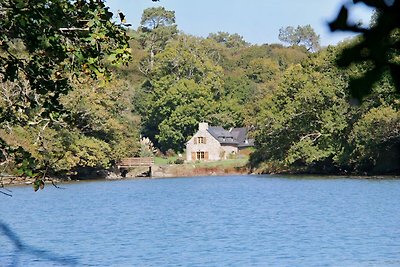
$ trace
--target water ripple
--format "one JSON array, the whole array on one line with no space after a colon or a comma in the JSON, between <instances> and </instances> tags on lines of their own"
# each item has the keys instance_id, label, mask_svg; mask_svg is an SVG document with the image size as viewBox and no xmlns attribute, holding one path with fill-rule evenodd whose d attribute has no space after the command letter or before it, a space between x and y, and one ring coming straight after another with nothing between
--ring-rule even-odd
<instances>
[{"instance_id":1,"label":"water ripple","mask_svg":"<svg viewBox=\"0 0 400 267\"><path fill-rule=\"evenodd\" d=\"M233 177L215 177L82 183L66 185L67 191L50 188L34 194L30 188L15 188L13 198L4 198L0 203L3 219L28 245L78 260L81 266L400 266L400 180L376 181L341 179L290 179L267 176L237 176ZM13 248L5 238L0 235L0 266L7 265L15 255ZM24 255L19 261L19 266L53 266L53 263L32 255Z\"/></svg>"}]
</instances>

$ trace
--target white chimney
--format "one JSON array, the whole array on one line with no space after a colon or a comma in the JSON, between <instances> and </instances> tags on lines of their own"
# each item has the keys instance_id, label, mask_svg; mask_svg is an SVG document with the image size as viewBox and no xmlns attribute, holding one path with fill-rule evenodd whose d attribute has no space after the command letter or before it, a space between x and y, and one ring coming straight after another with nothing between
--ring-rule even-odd
<instances>
[{"instance_id":1,"label":"white chimney","mask_svg":"<svg viewBox=\"0 0 400 267\"><path fill-rule=\"evenodd\" d=\"M208 129L208 123L202 122L200 123L199 124L199 131L204 131Z\"/></svg>"}]
</instances>

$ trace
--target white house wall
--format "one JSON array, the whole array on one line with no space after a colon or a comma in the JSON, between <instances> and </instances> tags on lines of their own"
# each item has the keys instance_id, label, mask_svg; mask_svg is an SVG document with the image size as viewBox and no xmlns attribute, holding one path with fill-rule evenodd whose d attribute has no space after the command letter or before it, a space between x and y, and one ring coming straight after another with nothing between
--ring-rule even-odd
<instances>
[{"instance_id":1,"label":"white house wall","mask_svg":"<svg viewBox=\"0 0 400 267\"><path fill-rule=\"evenodd\" d=\"M186 146L186 160L188 161L192 161L192 152L208 152L208 160L212 161L219 160L220 160L221 148L221 144L206 130L199 130L188 142ZM195 144L194 142L195 138L199 138L197 137L205 137L206 139L206 143L204 144Z\"/></svg>"},{"instance_id":2,"label":"white house wall","mask_svg":"<svg viewBox=\"0 0 400 267\"><path fill-rule=\"evenodd\" d=\"M224 152L223 159L228 159L229 157L229 155L233 154L237 154L238 152L238 148L234 146L228 145L222 145L220 149L220 150Z\"/></svg>"}]
</instances>

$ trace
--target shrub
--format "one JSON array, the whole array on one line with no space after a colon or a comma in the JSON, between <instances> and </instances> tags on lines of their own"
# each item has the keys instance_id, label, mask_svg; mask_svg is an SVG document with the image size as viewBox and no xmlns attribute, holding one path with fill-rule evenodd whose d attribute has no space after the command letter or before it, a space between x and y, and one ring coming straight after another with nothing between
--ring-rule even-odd
<instances>
[{"instance_id":1,"label":"shrub","mask_svg":"<svg viewBox=\"0 0 400 267\"><path fill-rule=\"evenodd\" d=\"M180 158L177 159L173 162L176 164L183 164L184 162L184 160Z\"/></svg>"},{"instance_id":2,"label":"shrub","mask_svg":"<svg viewBox=\"0 0 400 267\"><path fill-rule=\"evenodd\" d=\"M165 154L167 157L171 157L176 156L176 154L174 150L170 149L168 149L165 153Z\"/></svg>"}]
</instances>

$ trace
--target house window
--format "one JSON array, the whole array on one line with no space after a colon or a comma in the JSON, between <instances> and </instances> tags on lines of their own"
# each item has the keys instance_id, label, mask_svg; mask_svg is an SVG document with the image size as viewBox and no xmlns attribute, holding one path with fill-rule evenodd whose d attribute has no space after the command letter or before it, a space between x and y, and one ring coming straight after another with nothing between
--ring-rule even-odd
<instances>
[{"instance_id":1,"label":"house window","mask_svg":"<svg viewBox=\"0 0 400 267\"><path fill-rule=\"evenodd\" d=\"M205 151L199 151L197 152L191 152L191 158L194 162L195 160L202 161L200 160L208 161L209 159L209 152Z\"/></svg>"},{"instance_id":2,"label":"house window","mask_svg":"<svg viewBox=\"0 0 400 267\"><path fill-rule=\"evenodd\" d=\"M201 151L202 152L196 152L196 159L199 160L204 160L205 158L205 152Z\"/></svg>"},{"instance_id":3,"label":"house window","mask_svg":"<svg viewBox=\"0 0 400 267\"><path fill-rule=\"evenodd\" d=\"M206 138L204 137L197 137L197 143L200 144L205 144L206 142Z\"/></svg>"}]
</instances>

